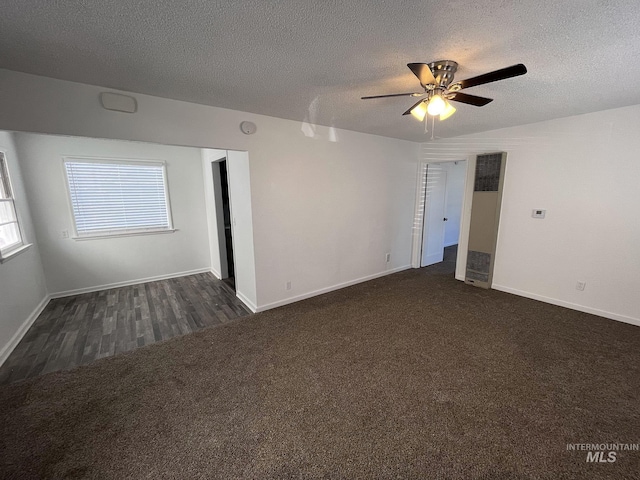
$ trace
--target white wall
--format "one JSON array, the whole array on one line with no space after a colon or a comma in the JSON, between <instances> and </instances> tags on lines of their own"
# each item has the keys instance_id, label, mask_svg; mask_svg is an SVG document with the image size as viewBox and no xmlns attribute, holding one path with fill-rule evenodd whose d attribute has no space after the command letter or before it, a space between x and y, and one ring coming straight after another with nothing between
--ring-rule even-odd
<instances>
[{"instance_id":1,"label":"white wall","mask_svg":"<svg viewBox=\"0 0 640 480\"><path fill-rule=\"evenodd\" d=\"M11 133L0 132L0 151L5 152L9 172L14 193L16 207L24 237L25 243L33 243L29 249L9 259L4 263L0 264L0 364L3 363L44 306L47 299L44 274L40 259L38 247L35 243L35 235L30 211L28 205L20 164Z\"/></svg>"},{"instance_id":2,"label":"white wall","mask_svg":"<svg viewBox=\"0 0 640 480\"><path fill-rule=\"evenodd\" d=\"M446 203L446 207L445 216L448 220L445 224L444 247L457 244L459 240L461 218L462 214L463 202L467 162L464 160L453 162L444 162L442 165L447 172Z\"/></svg>"},{"instance_id":3,"label":"white wall","mask_svg":"<svg viewBox=\"0 0 640 480\"><path fill-rule=\"evenodd\" d=\"M255 304L260 310L327 290L408 267L410 260L415 183L419 144L319 126L303 131L303 123L136 94L139 110L132 116L100 108L98 93L107 89L2 70L0 71L0 128L27 131L123 139L216 148L248 152L255 267ZM243 135L238 125L244 120L254 121L259 129L251 136ZM391 253L391 263L385 263L386 252ZM291 281L292 290L285 290L286 281Z\"/></svg>"},{"instance_id":4,"label":"white wall","mask_svg":"<svg viewBox=\"0 0 640 480\"><path fill-rule=\"evenodd\" d=\"M319 292L330 286L339 286L387 272L409 267L418 146L405 142L340 130L337 143L294 135L297 124L288 129L275 129L269 133L273 136L272 155L267 161L256 158L250 151L255 245L259 289L258 298L262 306L273 306L289 296L302 298L311 292ZM390 264L385 263L386 252L392 253ZM284 289L289 280L292 287L289 292Z\"/></svg>"},{"instance_id":5,"label":"white wall","mask_svg":"<svg viewBox=\"0 0 640 480\"><path fill-rule=\"evenodd\" d=\"M622 108L449 139L423 144L422 161L438 161L470 157L469 168L471 176L475 167L474 154L506 150L508 156L494 274L494 288L640 325L640 297L637 292L640 280L640 223L637 210L640 205L640 134L640 105ZM460 247L458 278L462 280L466 259L466 240ZM547 209L545 220L532 219L532 209ZM575 289L576 281L587 281L584 292ZM465 205L465 223L462 238L468 225L469 205Z\"/></svg>"},{"instance_id":6,"label":"white wall","mask_svg":"<svg viewBox=\"0 0 640 480\"><path fill-rule=\"evenodd\" d=\"M16 133L14 137L20 160L41 254L48 291L54 296L98 289L102 287L209 270L210 264L200 150L195 148L173 147L144 143L32 134ZM63 156L80 156L165 161L173 222L176 232L172 233L77 240L73 239L73 220L69 204L63 164ZM63 238L61 233L64 229L70 233L70 238Z\"/></svg>"},{"instance_id":7,"label":"white wall","mask_svg":"<svg viewBox=\"0 0 640 480\"><path fill-rule=\"evenodd\" d=\"M97 97L102 88L0 70L0 129L113 138L248 151L255 267L255 304L260 309L403 268L409 264L412 234L418 167L416 159L433 162L469 158L469 176L475 167L474 154L505 150L509 155L494 280L496 288L626 321L640 323L640 297L636 294L640 269L640 229L636 209L640 202L640 163L636 152L640 151L640 105L423 144L421 156L415 143L316 126L314 135L306 137L302 123L136 94L140 111L132 115L102 110ZM240 132L239 122L250 119L258 125L257 133L248 137ZM535 220L530 217L532 208L547 208L546 220ZM458 266L464 271L465 245L462 241ZM588 282L584 292L574 290L577 279ZM464 209L467 223L470 205L466 194ZM391 264L384 264L384 253L391 252ZM292 290L285 290L286 281L292 281Z\"/></svg>"}]
</instances>

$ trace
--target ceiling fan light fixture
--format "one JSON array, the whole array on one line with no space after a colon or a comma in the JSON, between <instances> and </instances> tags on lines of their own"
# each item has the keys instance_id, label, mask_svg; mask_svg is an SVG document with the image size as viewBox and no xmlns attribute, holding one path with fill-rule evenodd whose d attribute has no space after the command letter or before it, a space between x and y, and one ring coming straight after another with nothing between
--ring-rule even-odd
<instances>
[{"instance_id":1,"label":"ceiling fan light fixture","mask_svg":"<svg viewBox=\"0 0 640 480\"><path fill-rule=\"evenodd\" d=\"M446 105L444 99L438 94L432 96L427 107L427 114L434 116L439 115L445 111Z\"/></svg>"},{"instance_id":2,"label":"ceiling fan light fixture","mask_svg":"<svg viewBox=\"0 0 640 480\"><path fill-rule=\"evenodd\" d=\"M420 121L425 121L425 132L428 118L427 114L433 117L438 116L441 121L450 117L457 110L448 102L451 101L481 107L493 101L493 99L464 93L461 90L526 74L527 70L524 64L518 64L452 83L459 64L448 59L429 63L408 63L407 66L418 79L424 92L414 92L367 96L361 97L363 100L405 96L418 97L425 97L403 112L403 116L410 114Z\"/></svg>"},{"instance_id":3,"label":"ceiling fan light fixture","mask_svg":"<svg viewBox=\"0 0 640 480\"><path fill-rule=\"evenodd\" d=\"M448 101L444 101L446 105L444 110L440 115L440 121L444 120L448 118L456 112L456 110Z\"/></svg>"},{"instance_id":4,"label":"ceiling fan light fixture","mask_svg":"<svg viewBox=\"0 0 640 480\"><path fill-rule=\"evenodd\" d=\"M423 121L427 113L427 107L425 103L426 102L420 102L416 107L412 109L410 113L415 118L420 121Z\"/></svg>"}]
</instances>

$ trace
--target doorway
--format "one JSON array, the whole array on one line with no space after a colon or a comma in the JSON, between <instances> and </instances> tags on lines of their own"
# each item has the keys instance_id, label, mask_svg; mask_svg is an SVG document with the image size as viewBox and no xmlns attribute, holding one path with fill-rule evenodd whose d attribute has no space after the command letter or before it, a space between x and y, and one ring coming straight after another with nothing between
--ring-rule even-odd
<instances>
[{"instance_id":1,"label":"doorway","mask_svg":"<svg viewBox=\"0 0 640 480\"><path fill-rule=\"evenodd\" d=\"M420 261L421 267L444 263L450 266L451 272L455 271L458 244L460 235L467 165L466 160L427 164L424 193L424 206L422 240L422 247Z\"/></svg>"},{"instance_id":2,"label":"doorway","mask_svg":"<svg viewBox=\"0 0 640 480\"><path fill-rule=\"evenodd\" d=\"M220 269L221 279L230 287L235 291L235 269L233 240L232 215L230 202L229 185L229 180L226 157L218 161L211 162L212 172L213 191L215 199L215 210L216 222L218 226L218 244L220 256Z\"/></svg>"},{"instance_id":3,"label":"doorway","mask_svg":"<svg viewBox=\"0 0 640 480\"><path fill-rule=\"evenodd\" d=\"M226 280L224 286L229 289L233 288L233 293L254 313L257 309L256 267L254 251L253 218L251 204L251 190L249 160L248 152L205 148L201 150L209 245L211 265L211 272L217 279Z\"/></svg>"}]
</instances>

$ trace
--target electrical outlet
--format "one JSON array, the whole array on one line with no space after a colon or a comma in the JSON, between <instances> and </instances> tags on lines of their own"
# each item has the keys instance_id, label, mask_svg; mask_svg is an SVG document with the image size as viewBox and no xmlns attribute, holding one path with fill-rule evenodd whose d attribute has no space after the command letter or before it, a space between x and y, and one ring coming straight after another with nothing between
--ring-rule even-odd
<instances>
[{"instance_id":1,"label":"electrical outlet","mask_svg":"<svg viewBox=\"0 0 640 480\"><path fill-rule=\"evenodd\" d=\"M391 255L390 253L386 253L385 257L385 261L388 263L390 262Z\"/></svg>"},{"instance_id":2,"label":"electrical outlet","mask_svg":"<svg viewBox=\"0 0 640 480\"><path fill-rule=\"evenodd\" d=\"M60 232L61 238L65 239L68 238L69 238L69 231L67 230L63 230Z\"/></svg>"},{"instance_id":3,"label":"electrical outlet","mask_svg":"<svg viewBox=\"0 0 640 480\"><path fill-rule=\"evenodd\" d=\"M580 291L584 291L584 290L586 286L586 282L582 281L578 281L576 284L576 289Z\"/></svg>"},{"instance_id":4,"label":"electrical outlet","mask_svg":"<svg viewBox=\"0 0 640 480\"><path fill-rule=\"evenodd\" d=\"M285 288L287 289L285 290L291 290L291 281L287 281L286 284Z\"/></svg>"}]
</instances>

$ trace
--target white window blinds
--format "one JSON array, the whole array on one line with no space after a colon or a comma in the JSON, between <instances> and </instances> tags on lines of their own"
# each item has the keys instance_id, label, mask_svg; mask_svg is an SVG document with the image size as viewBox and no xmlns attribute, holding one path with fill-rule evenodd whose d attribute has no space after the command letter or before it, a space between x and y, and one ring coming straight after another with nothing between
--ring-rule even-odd
<instances>
[{"instance_id":1,"label":"white window blinds","mask_svg":"<svg viewBox=\"0 0 640 480\"><path fill-rule=\"evenodd\" d=\"M0 152L0 261L6 256L16 249L23 245L23 241L17 215L10 181L4 153Z\"/></svg>"},{"instance_id":2,"label":"white window blinds","mask_svg":"<svg viewBox=\"0 0 640 480\"><path fill-rule=\"evenodd\" d=\"M131 234L172 230L167 190L165 167L163 163L101 160L66 159L65 164L71 203L78 237Z\"/></svg>"}]
</instances>

